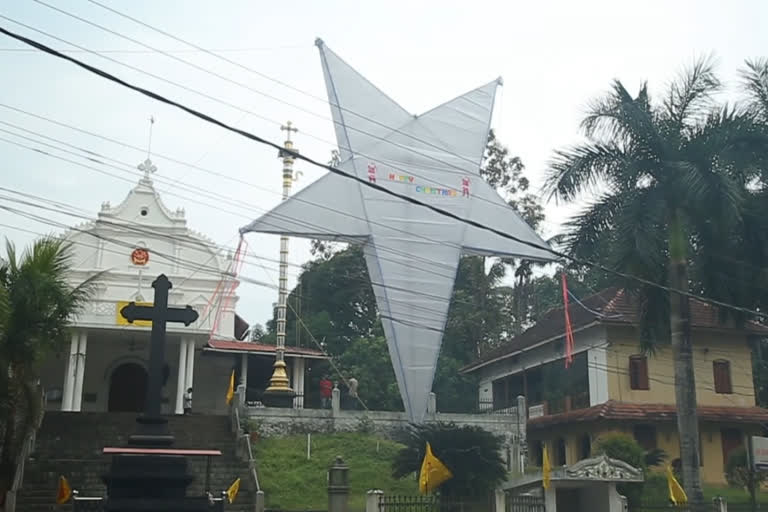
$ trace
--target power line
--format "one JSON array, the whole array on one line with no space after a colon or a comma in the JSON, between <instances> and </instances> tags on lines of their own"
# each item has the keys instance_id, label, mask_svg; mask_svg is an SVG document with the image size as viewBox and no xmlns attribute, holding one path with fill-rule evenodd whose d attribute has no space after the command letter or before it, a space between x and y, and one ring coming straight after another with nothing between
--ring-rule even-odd
<instances>
[{"instance_id":1,"label":"power line","mask_svg":"<svg viewBox=\"0 0 768 512\"><path fill-rule=\"evenodd\" d=\"M342 125L342 123L333 119L254 88L248 85L229 78L211 70L172 55L166 55L170 58L198 70L275 101L297 109L318 118L329 121L335 124ZM447 162L430 154L417 151L413 148L393 141L389 138L380 136L358 128L344 125L345 129L363 134L387 144L403 149L409 152L458 170L461 175L466 175L466 169ZM36 2L60 13L136 44L154 51L160 51L153 47L135 39L64 10L53 6L41 0L33 0ZM446 153L470 163L474 166L480 163L451 152L430 142L403 132L364 115L349 111L349 112L370 122L383 127L393 132L407 136L422 144L427 145L441 152ZM432 181L445 188L453 188L451 184L442 183L415 173L413 170L407 170L392 164L408 165L404 162L389 161L389 164L395 169L425 180ZM178 86L178 84L110 58L101 56L107 59L153 77ZM185 89L226 105L232 107L231 103L221 101L206 94L189 88ZM77 45L15 21L11 21L79 48ZM475 198L486 202L496 208L506 209L508 207L483 198ZM307 135L327 144L334 145L333 143L308 133ZM371 156L358 151L358 155L371 158ZM268 76L248 68L247 69L261 76ZM263 116L255 115L261 119L269 120ZM346 148L342 146L342 148L352 152L352 148ZM292 87L281 82L283 86ZM109 7L101 6L107 9L112 10ZM329 102L329 104L342 108L336 105ZM269 122L277 123L274 119ZM242 111L240 107L234 106Z\"/></svg>"},{"instance_id":2,"label":"power line","mask_svg":"<svg viewBox=\"0 0 768 512\"><path fill-rule=\"evenodd\" d=\"M166 238L171 240L185 242L185 240L177 236L165 234L133 226L129 224L112 222L105 219L98 219L97 223L106 225L150 236ZM73 213L63 212L44 206L16 199L0 196L0 200L10 201L28 206L87 220L91 220L87 217ZM423 292L417 292L407 288L366 281L373 284L394 290L415 295L423 295L430 297L439 298ZM414 309L419 309L442 317L443 313L421 305L408 302L395 300L395 302L399 302L406 303ZM85 230L57 223L58 227L69 229L80 232ZM189 247L200 249L192 244L187 240L186 241ZM172 258L168 261L183 261L176 258ZM201 245L207 246L209 243L201 241ZM434 329L425 325L421 328L428 329ZM212 269L217 273L221 273L220 269ZM111 240L104 236L103 240ZM171 257L164 255L165 259ZM9 207L1 207L7 210ZM124 241L120 245L126 245ZM294 293L294 296L302 297ZM259 285L264 283L257 282Z\"/></svg>"},{"instance_id":3,"label":"power line","mask_svg":"<svg viewBox=\"0 0 768 512\"><path fill-rule=\"evenodd\" d=\"M59 121L8 105L0 103L1 107L59 126L102 140L143 153L143 148L109 137L82 129L76 126ZM153 156L220 178L240 184L275 195L280 195L280 193L270 189L245 180L230 176L225 173L198 166L197 164L186 162L174 157L154 152ZM129 164L104 155L90 149L77 146L18 125L0 120L0 123L46 139L51 140L83 152L89 155L99 157L126 166L127 170L134 171L135 169ZM351 218L360 219L359 217L296 196L294 200L343 215ZM713 253L714 257L740 265L758 269L759 267L723 254ZM737 281L754 289L762 290L761 286L750 280L742 280ZM237 202L247 209L261 212L266 211L247 203ZM209 207L213 206L194 199L169 192L171 194ZM454 244L447 243L429 238L424 239L434 243L451 247L458 247ZM177 185L179 179L171 181L160 179L161 183L173 186ZM442 263L428 258L419 257L426 263L439 265ZM195 191L210 194L210 190L193 187ZM386 227L406 234L406 231L392 226ZM216 195L226 202L232 199L223 196ZM301 268L301 264L289 263L289 265ZM375 221L370 221L376 225L385 226ZM292 219L284 215L280 217L290 220ZM267 261L278 261L261 257ZM188 189L192 186L184 184ZM88 160L102 163L92 159ZM723 271L721 275L727 275ZM432 273L430 268L427 272ZM578 301L578 297L573 299Z\"/></svg>"},{"instance_id":4,"label":"power line","mask_svg":"<svg viewBox=\"0 0 768 512\"><path fill-rule=\"evenodd\" d=\"M0 32L8 36L56 57L70 62L92 73L160 102L177 108L197 118L279 151L287 151L296 159L304 161L362 185L412 204L423 207L436 213L527 246L550 253L554 256L572 261L579 264L596 268L612 275L705 302L717 306L757 316L763 318L768 318L764 313L671 287L637 276L609 268L601 264L577 258L541 245L521 239L510 234L442 209L421 201L390 190L383 186L355 176L335 167L325 164L291 150L286 150L278 144L251 133L232 126L211 116L198 111L154 92L129 83L105 71L90 65L29 38L15 33L1 26Z\"/></svg>"},{"instance_id":5,"label":"power line","mask_svg":"<svg viewBox=\"0 0 768 512\"><path fill-rule=\"evenodd\" d=\"M225 48L181 50L177 49L151 50L105 49L93 50L99 53L114 54L153 54L160 53L183 54L190 54L214 52L223 53L243 53L269 51L296 49L305 49L305 45L296 45L292 46L259 47L245 48ZM0 53L39 54L37 50L22 48L0 48ZM62 50L63 53L90 53L86 50Z\"/></svg>"},{"instance_id":6,"label":"power line","mask_svg":"<svg viewBox=\"0 0 768 512\"><path fill-rule=\"evenodd\" d=\"M622 367L607 363L603 365L587 361L587 366L597 370L624 376L630 373ZM661 373L650 373L649 380L671 386L675 383L661 378L667 379L675 376ZM755 397L754 393L747 393L733 392L729 394L718 394L726 397L737 406L741 406L733 401L730 395L741 396L754 399ZM297 314L297 317L302 324L303 328L314 338L314 342L319 346L324 354L328 355L313 335L301 318ZM71 228L77 231L81 231L101 239L119 244L122 242L102 236L98 236L88 231ZM585 352L592 348L599 348L608 344L601 341L584 348L579 352ZM2 226L34 234L41 235L40 233L8 225L0 224ZM59 224L41 217L32 216L40 222L54 225ZM169 260L180 262L180 259L152 251ZM73 241L71 242L86 247L98 249L100 247ZM342 379L347 382L342 373L335 364L329 360ZM715 388L702 386L700 383L698 386L706 390L716 392ZM100 248L104 251L122 255L122 253L104 248ZM736 388L740 387L749 389L751 386L731 385ZM216 270L213 272L223 275L228 275L220 271ZM705 365L697 365L698 368L705 368ZM127 247L133 247L129 244L121 243ZM555 360L544 364L550 364L559 360ZM263 286L270 286L265 283L259 283ZM728 355L733 355L729 352L723 352ZM3 210L8 208L0 206ZM276 288L276 284L271 287ZM15 211L16 214L21 211Z\"/></svg>"},{"instance_id":7,"label":"power line","mask_svg":"<svg viewBox=\"0 0 768 512\"><path fill-rule=\"evenodd\" d=\"M257 70L242 63L217 54L215 51L203 48L198 45L120 11L95 0L87 0L93 4L142 26L188 46L198 51L204 52L218 59L298 93L360 118L366 121L396 133L407 137L414 141L463 160L473 165L477 165L477 162L447 150L428 141L409 133L404 132L397 128L383 123L376 119L341 105L326 98L321 97ZM376 137L385 142L392 142L380 137ZM414 153L425 156L410 149ZM446 165L450 164L440 161ZM147 46L139 42L143 46Z\"/></svg>"},{"instance_id":8,"label":"power line","mask_svg":"<svg viewBox=\"0 0 768 512\"><path fill-rule=\"evenodd\" d=\"M12 123L8 123L0 120L0 124L4 124L45 139L50 140L85 153L89 161L122 171L135 172L135 168L129 164L104 155L92 150L81 147L19 126ZM381 248L383 251L422 261L430 265L447 268L445 269L452 271L452 267L442 262L422 256L413 256L403 251L395 249L383 244L378 244L376 248ZM209 197L218 199L226 203L234 203L231 198L201 188L182 183L181 187ZM330 211L346 217L361 220L365 219L331 207L296 197L297 201ZM17 137L23 138L49 147L53 147L59 151L80 156L69 151L10 132L0 128L0 132L10 133ZM426 236L422 239L440 245L461 250L460 246L454 243L440 241ZM370 221L371 224L378 225L392 231L410 235L406 230L375 221ZM190 201L223 211L220 207L201 202L195 199L182 196L172 191L163 190L164 192L184 198ZM237 201L243 208L260 214L267 211L248 203ZM266 188L251 184L243 180L236 181L276 195L276 192ZM431 268L419 267L412 267L442 277L447 277L447 275L436 274ZM98 157L126 167L125 169L92 158ZM328 228L304 221L300 223L310 227L326 229ZM297 219L282 214L276 217L299 223ZM406 266L413 266L408 263L390 259L389 261L397 262ZM168 180L157 178L162 183L168 184ZM199 168L204 171L222 175L217 172ZM42 152L36 149L23 146L27 149ZM178 185L175 180L170 185ZM56 155L47 155L59 159ZM6 140L5 141L16 145L16 143ZM342 233L338 232L339 237L343 237ZM80 164L64 159L71 163ZM242 217L249 220L251 217ZM125 181L125 178L118 178ZM388 258L383 258L386 262Z\"/></svg>"},{"instance_id":9,"label":"power line","mask_svg":"<svg viewBox=\"0 0 768 512\"><path fill-rule=\"evenodd\" d=\"M95 168L51 153L0 137L0 141L11 144L97 172L131 183L131 180L100 169ZM231 210L226 210L217 205L201 202L203 201L179 194L171 189L159 189L163 192L240 218L250 220L250 217ZM441 274L430 268L421 267L417 266L409 260L398 260L381 256L382 261L389 261L405 267L414 269L441 277L448 277L444 274ZM200 188L184 184L181 187L197 194L216 200L232 202L230 198ZM121 168L95 159L91 156L85 156L89 161L125 172L134 172L134 167L118 161L122 165L128 168ZM378 244L377 249L410 259L410 255L403 251L392 248L384 244ZM447 266L443 263L426 257L418 256L411 258L432 265ZM248 203L239 202L242 208L260 213L265 211ZM60 148L38 141L33 142L55 148L56 150L77 156L82 156ZM285 215L276 216L291 221L299 221ZM305 226L320 228L321 226L303 222ZM160 178L157 180L164 184L167 180ZM30 140L26 137L14 134L14 136ZM85 151L91 155L99 155L91 151ZM393 228L393 230L401 231L398 228ZM112 161L109 157L102 157ZM344 238L340 232L339 237ZM0 129L0 133L6 130Z\"/></svg>"}]
</instances>

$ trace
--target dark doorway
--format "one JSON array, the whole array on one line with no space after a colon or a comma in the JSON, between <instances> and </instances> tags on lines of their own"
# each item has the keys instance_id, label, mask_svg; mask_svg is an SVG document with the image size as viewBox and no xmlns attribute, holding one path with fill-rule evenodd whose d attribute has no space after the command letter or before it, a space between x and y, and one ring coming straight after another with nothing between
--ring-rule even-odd
<instances>
[{"instance_id":1,"label":"dark doorway","mask_svg":"<svg viewBox=\"0 0 768 512\"><path fill-rule=\"evenodd\" d=\"M108 402L108 411L113 412L143 412L147 387L147 372L142 366L136 363L125 363L116 368L111 375Z\"/></svg>"},{"instance_id":2,"label":"dark doorway","mask_svg":"<svg viewBox=\"0 0 768 512\"><path fill-rule=\"evenodd\" d=\"M742 447L743 443L741 430L736 429L726 428L721 430L721 435L723 459L723 468L727 467L728 459L732 452Z\"/></svg>"}]
</instances>

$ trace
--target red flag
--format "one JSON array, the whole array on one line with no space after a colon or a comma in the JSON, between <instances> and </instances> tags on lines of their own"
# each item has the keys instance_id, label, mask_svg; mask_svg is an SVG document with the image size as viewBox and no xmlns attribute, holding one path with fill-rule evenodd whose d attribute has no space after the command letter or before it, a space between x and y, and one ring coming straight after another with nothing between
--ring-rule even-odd
<instances>
[{"instance_id":1,"label":"red flag","mask_svg":"<svg viewBox=\"0 0 768 512\"><path fill-rule=\"evenodd\" d=\"M569 313L569 305L567 283L565 272L561 272L561 277L563 297L564 307L565 329L565 367L567 368L573 363L574 338Z\"/></svg>"}]
</instances>

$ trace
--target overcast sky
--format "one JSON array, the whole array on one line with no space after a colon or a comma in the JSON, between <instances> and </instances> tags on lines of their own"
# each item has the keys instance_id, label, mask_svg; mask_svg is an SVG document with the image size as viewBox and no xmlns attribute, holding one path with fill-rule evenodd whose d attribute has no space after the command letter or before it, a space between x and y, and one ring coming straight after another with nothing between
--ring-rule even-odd
<instances>
[{"instance_id":1,"label":"overcast sky","mask_svg":"<svg viewBox=\"0 0 768 512\"><path fill-rule=\"evenodd\" d=\"M291 1L99 1L174 35L221 54L263 75L216 59L85 1L44 0L52 5L247 86L242 87L62 14L31 0L0 1L1 15L94 51L139 70L86 53L71 54L134 83L153 90L274 141L282 141L279 125L290 119L301 130L294 138L301 153L326 161L335 142L326 98L315 38L320 37L334 51L407 109L417 114L501 75L504 79L493 122L501 141L522 159L536 192L553 151L579 140L578 125L588 101L606 90L616 77L633 91L646 79L655 93L697 56L715 53L721 77L735 90L743 59L768 55L768 1L647 1L593 0L548 2L482 1ZM207 124L44 54L16 50L26 47L0 35L0 103L143 148L147 145L149 116L156 118L152 148L158 171L154 179L168 208L184 207L190 227L229 247L236 245L238 228L279 202L281 165L274 151ZM110 176L0 141L1 185L72 205L94 218L102 202L120 203L139 176L138 172L87 164L118 176ZM146 154L64 128L0 106L0 120L58 139L135 167ZM278 239L274 236L248 235L250 256L242 274L267 283L277 283ZM275 290L243 283L238 313L249 321L263 323L270 317ZM0 233L22 246L36 236L9 226L37 233L56 232L54 227L0 211ZM60 49L74 50L72 46L0 18L0 25ZM547 202L544 234L551 237L570 210ZM298 265L309 259L308 241L292 240L290 261ZM159 153L250 183L243 185L158 157ZM320 177L321 171L300 162L296 168L304 173L294 191ZM45 211L45 217L71 226L82 220ZM176 82L208 97L171 85L138 70ZM0 131L0 138L45 148ZM291 287L299 269L290 267ZM194 189L182 190L172 184L181 182ZM269 77L307 93L298 93ZM0 130L20 131L0 123ZM85 163L81 158L58 154Z\"/></svg>"}]
</instances>

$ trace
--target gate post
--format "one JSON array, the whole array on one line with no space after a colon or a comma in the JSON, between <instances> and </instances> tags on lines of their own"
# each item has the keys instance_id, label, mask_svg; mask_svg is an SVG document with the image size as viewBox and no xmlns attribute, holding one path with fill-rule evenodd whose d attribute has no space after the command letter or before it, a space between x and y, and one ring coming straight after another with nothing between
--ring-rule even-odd
<instances>
[{"instance_id":1,"label":"gate post","mask_svg":"<svg viewBox=\"0 0 768 512\"><path fill-rule=\"evenodd\" d=\"M726 499L720 496L716 496L713 500L713 508L714 512L727 512L727 503Z\"/></svg>"},{"instance_id":2,"label":"gate post","mask_svg":"<svg viewBox=\"0 0 768 512\"><path fill-rule=\"evenodd\" d=\"M495 489L495 512L506 512L506 492L502 489Z\"/></svg>"},{"instance_id":3,"label":"gate post","mask_svg":"<svg viewBox=\"0 0 768 512\"><path fill-rule=\"evenodd\" d=\"M367 491L366 497L366 501L365 512L379 512L380 500L383 495L384 494L382 490L375 489Z\"/></svg>"},{"instance_id":4,"label":"gate post","mask_svg":"<svg viewBox=\"0 0 768 512\"><path fill-rule=\"evenodd\" d=\"M328 470L328 512L347 512L348 500L349 493L348 476L349 467L344 462L341 456L337 456L334 463Z\"/></svg>"}]
</instances>

